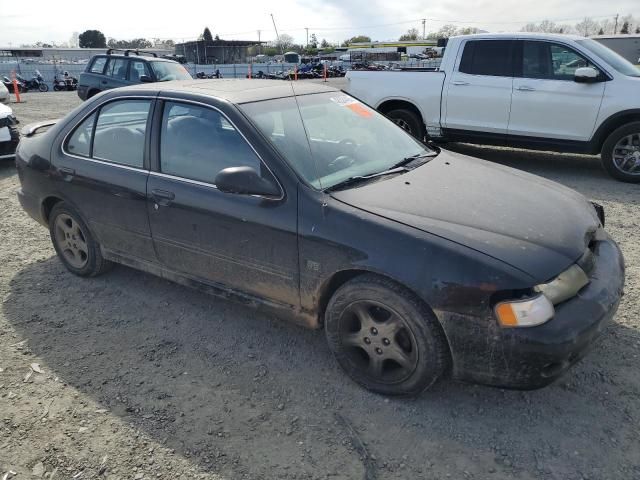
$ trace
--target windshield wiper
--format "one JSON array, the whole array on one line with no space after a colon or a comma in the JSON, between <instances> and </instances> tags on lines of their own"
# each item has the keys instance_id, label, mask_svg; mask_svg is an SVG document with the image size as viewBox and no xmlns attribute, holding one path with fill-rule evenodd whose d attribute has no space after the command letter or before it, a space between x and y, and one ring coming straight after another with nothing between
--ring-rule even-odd
<instances>
[{"instance_id":1,"label":"windshield wiper","mask_svg":"<svg viewBox=\"0 0 640 480\"><path fill-rule=\"evenodd\" d=\"M418 159L437 156L439 154L436 152L429 152L427 153L420 153L403 158L403 159L390 167L390 169L398 168L399 167L404 166Z\"/></svg>"},{"instance_id":2,"label":"windshield wiper","mask_svg":"<svg viewBox=\"0 0 640 480\"><path fill-rule=\"evenodd\" d=\"M381 176L399 173L404 173L408 171L408 169L400 166L401 167L394 167L383 171L365 175L352 176L326 189L327 191L331 191L343 188L354 185L359 183L363 183Z\"/></svg>"}]
</instances>

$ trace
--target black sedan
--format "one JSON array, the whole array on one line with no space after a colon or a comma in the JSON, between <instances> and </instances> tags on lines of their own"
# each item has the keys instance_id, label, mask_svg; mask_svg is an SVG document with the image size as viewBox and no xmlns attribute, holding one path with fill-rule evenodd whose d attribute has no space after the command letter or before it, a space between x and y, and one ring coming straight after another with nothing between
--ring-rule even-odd
<instances>
[{"instance_id":1,"label":"black sedan","mask_svg":"<svg viewBox=\"0 0 640 480\"><path fill-rule=\"evenodd\" d=\"M582 357L615 313L624 287L624 262L619 248L605 231L603 209L561 185L525 173L426 146L369 107L339 91L319 84L248 80L174 82L116 89L96 96L59 121L26 126L17 153L21 204L30 216L49 228L55 250L68 271L81 276L96 276L116 262L277 313L309 327L324 327L328 343L339 363L356 382L384 394L418 394L446 373L458 379L515 388L535 388L549 383Z\"/></svg>"}]
</instances>

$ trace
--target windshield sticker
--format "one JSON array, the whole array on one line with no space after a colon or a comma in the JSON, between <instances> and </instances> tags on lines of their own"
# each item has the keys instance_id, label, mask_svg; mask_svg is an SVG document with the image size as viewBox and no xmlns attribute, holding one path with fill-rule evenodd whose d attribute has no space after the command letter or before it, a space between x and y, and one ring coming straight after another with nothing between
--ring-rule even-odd
<instances>
[{"instance_id":1,"label":"windshield sticker","mask_svg":"<svg viewBox=\"0 0 640 480\"><path fill-rule=\"evenodd\" d=\"M373 113L368 109L360 102L346 95L344 95L337 97L332 97L330 100L340 106L348 108L361 117L368 118L373 116Z\"/></svg>"}]
</instances>

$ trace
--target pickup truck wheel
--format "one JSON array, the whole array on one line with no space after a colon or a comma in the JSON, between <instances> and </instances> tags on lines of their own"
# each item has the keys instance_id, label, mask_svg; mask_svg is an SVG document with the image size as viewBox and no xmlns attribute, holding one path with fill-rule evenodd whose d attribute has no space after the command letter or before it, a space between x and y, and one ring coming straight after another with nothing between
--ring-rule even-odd
<instances>
[{"instance_id":1,"label":"pickup truck wheel","mask_svg":"<svg viewBox=\"0 0 640 480\"><path fill-rule=\"evenodd\" d=\"M329 302L325 315L325 327L328 344L337 361L352 379L369 390L386 395L416 395L432 385L444 372L448 364L449 350L440 325L433 313L413 294L394 282L380 276L367 274L349 281L337 290Z\"/></svg>"},{"instance_id":2,"label":"pickup truck wheel","mask_svg":"<svg viewBox=\"0 0 640 480\"><path fill-rule=\"evenodd\" d=\"M612 177L625 182L634 183L640 183L640 122L632 122L617 129L609 135L603 145L601 155L603 166Z\"/></svg>"},{"instance_id":3,"label":"pickup truck wheel","mask_svg":"<svg viewBox=\"0 0 640 480\"><path fill-rule=\"evenodd\" d=\"M58 256L66 268L74 274L85 277L96 276L111 268L111 263L103 258L99 245L95 240L86 224L75 210L66 203L62 202L54 206L49 216L49 227L51 239Z\"/></svg>"},{"instance_id":4,"label":"pickup truck wheel","mask_svg":"<svg viewBox=\"0 0 640 480\"><path fill-rule=\"evenodd\" d=\"M386 116L399 126L416 138L422 141L424 138L425 132L423 124L418 115L412 111L407 109L395 109L386 113Z\"/></svg>"}]
</instances>

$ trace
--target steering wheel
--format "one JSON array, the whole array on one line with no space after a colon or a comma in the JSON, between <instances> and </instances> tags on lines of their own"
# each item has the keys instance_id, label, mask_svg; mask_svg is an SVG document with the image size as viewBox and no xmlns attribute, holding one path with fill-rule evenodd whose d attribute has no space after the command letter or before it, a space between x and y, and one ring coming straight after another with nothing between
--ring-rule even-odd
<instances>
[{"instance_id":1,"label":"steering wheel","mask_svg":"<svg viewBox=\"0 0 640 480\"><path fill-rule=\"evenodd\" d=\"M352 166L356 160L354 156L353 156L358 148L357 144L351 138L347 138L342 140L338 143L338 152L347 152L342 154L341 154L328 164L328 168L332 171L338 170Z\"/></svg>"}]
</instances>

